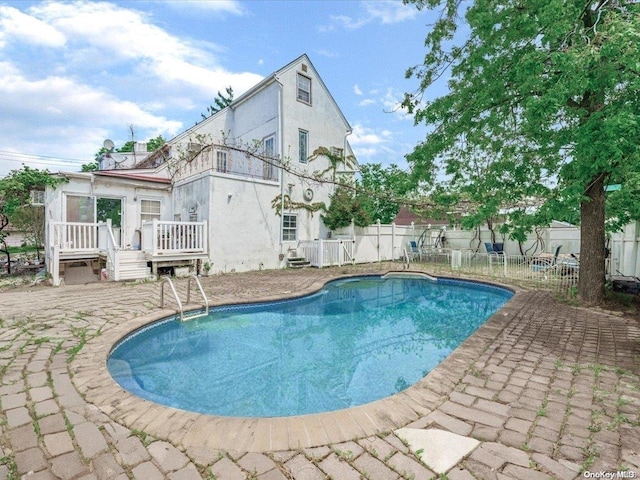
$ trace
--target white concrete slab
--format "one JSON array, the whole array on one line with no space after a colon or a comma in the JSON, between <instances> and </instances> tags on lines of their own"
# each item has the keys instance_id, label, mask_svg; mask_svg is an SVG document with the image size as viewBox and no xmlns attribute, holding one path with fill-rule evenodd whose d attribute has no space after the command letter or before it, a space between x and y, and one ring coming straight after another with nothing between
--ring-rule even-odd
<instances>
[{"instance_id":1,"label":"white concrete slab","mask_svg":"<svg viewBox=\"0 0 640 480\"><path fill-rule=\"evenodd\" d=\"M422 429L402 428L395 431L396 435L407 443L411 451L419 457L422 462L435 472L439 474L445 473L457 464L480 444L478 440L438 429Z\"/></svg>"}]
</instances>

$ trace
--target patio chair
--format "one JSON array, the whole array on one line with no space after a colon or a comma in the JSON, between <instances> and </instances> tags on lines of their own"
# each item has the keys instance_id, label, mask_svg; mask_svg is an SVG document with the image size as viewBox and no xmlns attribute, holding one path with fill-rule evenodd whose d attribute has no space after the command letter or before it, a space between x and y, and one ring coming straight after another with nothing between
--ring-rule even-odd
<instances>
[{"instance_id":1,"label":"patio chair","mask_svg":"<svg viewBox=\"0 0 640 480\"><path fill-rule=\"evenodd\" d=\"M532 260L531 263L532 270L535 272L542 272L546 273L552 270L555 270L558 264L557 262L558 258L562 245L559 245L556 249L553 257L537 257Z\"/></svg>"},{"instance_id":2,"label":"patio chair","mask_svg":"<svg viewBox=\"0 0 640 480\"><path fill-rule=\"evenodd\" d=\"M407 252L408 256L411 261L415 261L416 259L420 260L422 259L422 255L416 241L412 240L411 240L406 243L408 247Z\"/></svg>"},{"instance_id":3,"label":"patio chair","mask_svg":"<svg viewBox=\"0 0 640 480\"><path fill-rule=\"evenodd\" d=\"M500 244L495 244L488 242L484 242L485 247L488 255L504 255L504 251L501 249L496 249L495 246L498 245L502 245Z\"/></svg>"}]
</instances>

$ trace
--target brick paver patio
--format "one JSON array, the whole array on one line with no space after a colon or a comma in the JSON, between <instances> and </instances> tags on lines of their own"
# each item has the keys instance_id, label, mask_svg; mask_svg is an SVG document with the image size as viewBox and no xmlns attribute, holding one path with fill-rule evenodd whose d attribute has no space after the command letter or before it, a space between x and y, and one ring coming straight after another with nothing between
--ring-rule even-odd
<instances>
[{"instance_id":1,"label":"brick paver patio","mask_svg":"<svg viewBox=\"0 0 640 480\"><path fill-rule=\"evenodd\" d=\"M619 478L639 478L640 469L640 324L602 311L574 308L557 301L545 291L522 291L419 384L372 407L352 409L334 414L283 419L228 419L192 414L154 405L119 389L107 374L104 359L114 341L133 328L172 311L158 309L160 288L158 283L103 283L55 288L38 287L0 292L1 447L0 478L71 479L324 479L533 479L606 478L600 472L620 473ZM264 300L313 291L332 278L366 272L384 272L379 265L352 267L255 272L202 278L206 293L215 304ZM429 433L444 439L419 450L407 438ZM446 446L458 443L470 446L448 466ZM176 281L184 299L187 280Z\"/></svg>"}]
</instances>

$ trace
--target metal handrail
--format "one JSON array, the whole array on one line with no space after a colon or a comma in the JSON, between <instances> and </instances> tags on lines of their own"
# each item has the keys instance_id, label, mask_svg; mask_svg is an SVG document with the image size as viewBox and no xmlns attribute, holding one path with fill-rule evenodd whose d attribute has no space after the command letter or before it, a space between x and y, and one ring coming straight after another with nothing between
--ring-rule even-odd
<instances>
[{"instance_id":1,"label":"metal handrail","mask_svg":"<svg viewBox=\"0 0 640 480\"><path fill-rule=\"evenodd\" d=\"M187 286L187 303L191 302L190 301L191 283L191 279L195 280L199 290L203 298L205 307L205 311L204 315L209 315L209 303L205 293L199 279L195 274L189 278Z\"/></svg>"},{"instance_id":2,"label":"metal handrail","mask_svg":"<svg viewBox=\"0 0 640 480\"><path fill-rule=\"evenodd\" d=\"M160 307L163 308L164 306L164 287L165 283L168 283L171 289L175 299L178 305L180 315L180 319L182 322L184 316L184 312L182 304L179 298L176 290L170 278L165 277L161 283Z\"/></svg>"},{"instance_id":3,"label":"metal handrail","mask_svg":"<svg viewBox=\"0 0 640 480\"><path fill-rule=\"evenodd\" d=\"M195 279L196 283L203 298L205 309L204 313L189 315L185 317L183 304L180 300L173 283L169 277L165 277L161 283L160 303L160 307L164 308L164 284L168 283L177 303L180 316L180 321L184 321L186 319L191 319L206 316L209 314L209 301L197 276L194 275L189 278L187 285L187 295L186 304L190 304L191 290L191 280Z\"/></svg>"}]
</instances>

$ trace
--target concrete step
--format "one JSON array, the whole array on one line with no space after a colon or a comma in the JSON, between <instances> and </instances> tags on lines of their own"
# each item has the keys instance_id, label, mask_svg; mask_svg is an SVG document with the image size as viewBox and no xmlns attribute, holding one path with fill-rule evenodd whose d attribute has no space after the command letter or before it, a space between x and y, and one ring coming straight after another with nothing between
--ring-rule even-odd
<instances>
[{"instance_id":1,"label":"concrete step","mask_svg":"<svg viewBox=\"0 0 640 480\"><path fill-rule=\"evenodd\" d=\"M119 275L120 280L124 280L143 279L149 278L151 275L150 269L138 269L134 270L120 270Z\"/></svg>"},{"instance_id":2,"label":"concrete step","mask_svg":"<svg viewBox=\"0 0 640 480\"><path fill-rule=\"evenodd\" d=\"M306 267L310 265L310 261L306 260L306 258L304 257L288 257L287 261L289 268L301 268Z\"/></svg>"}]
</instances>

